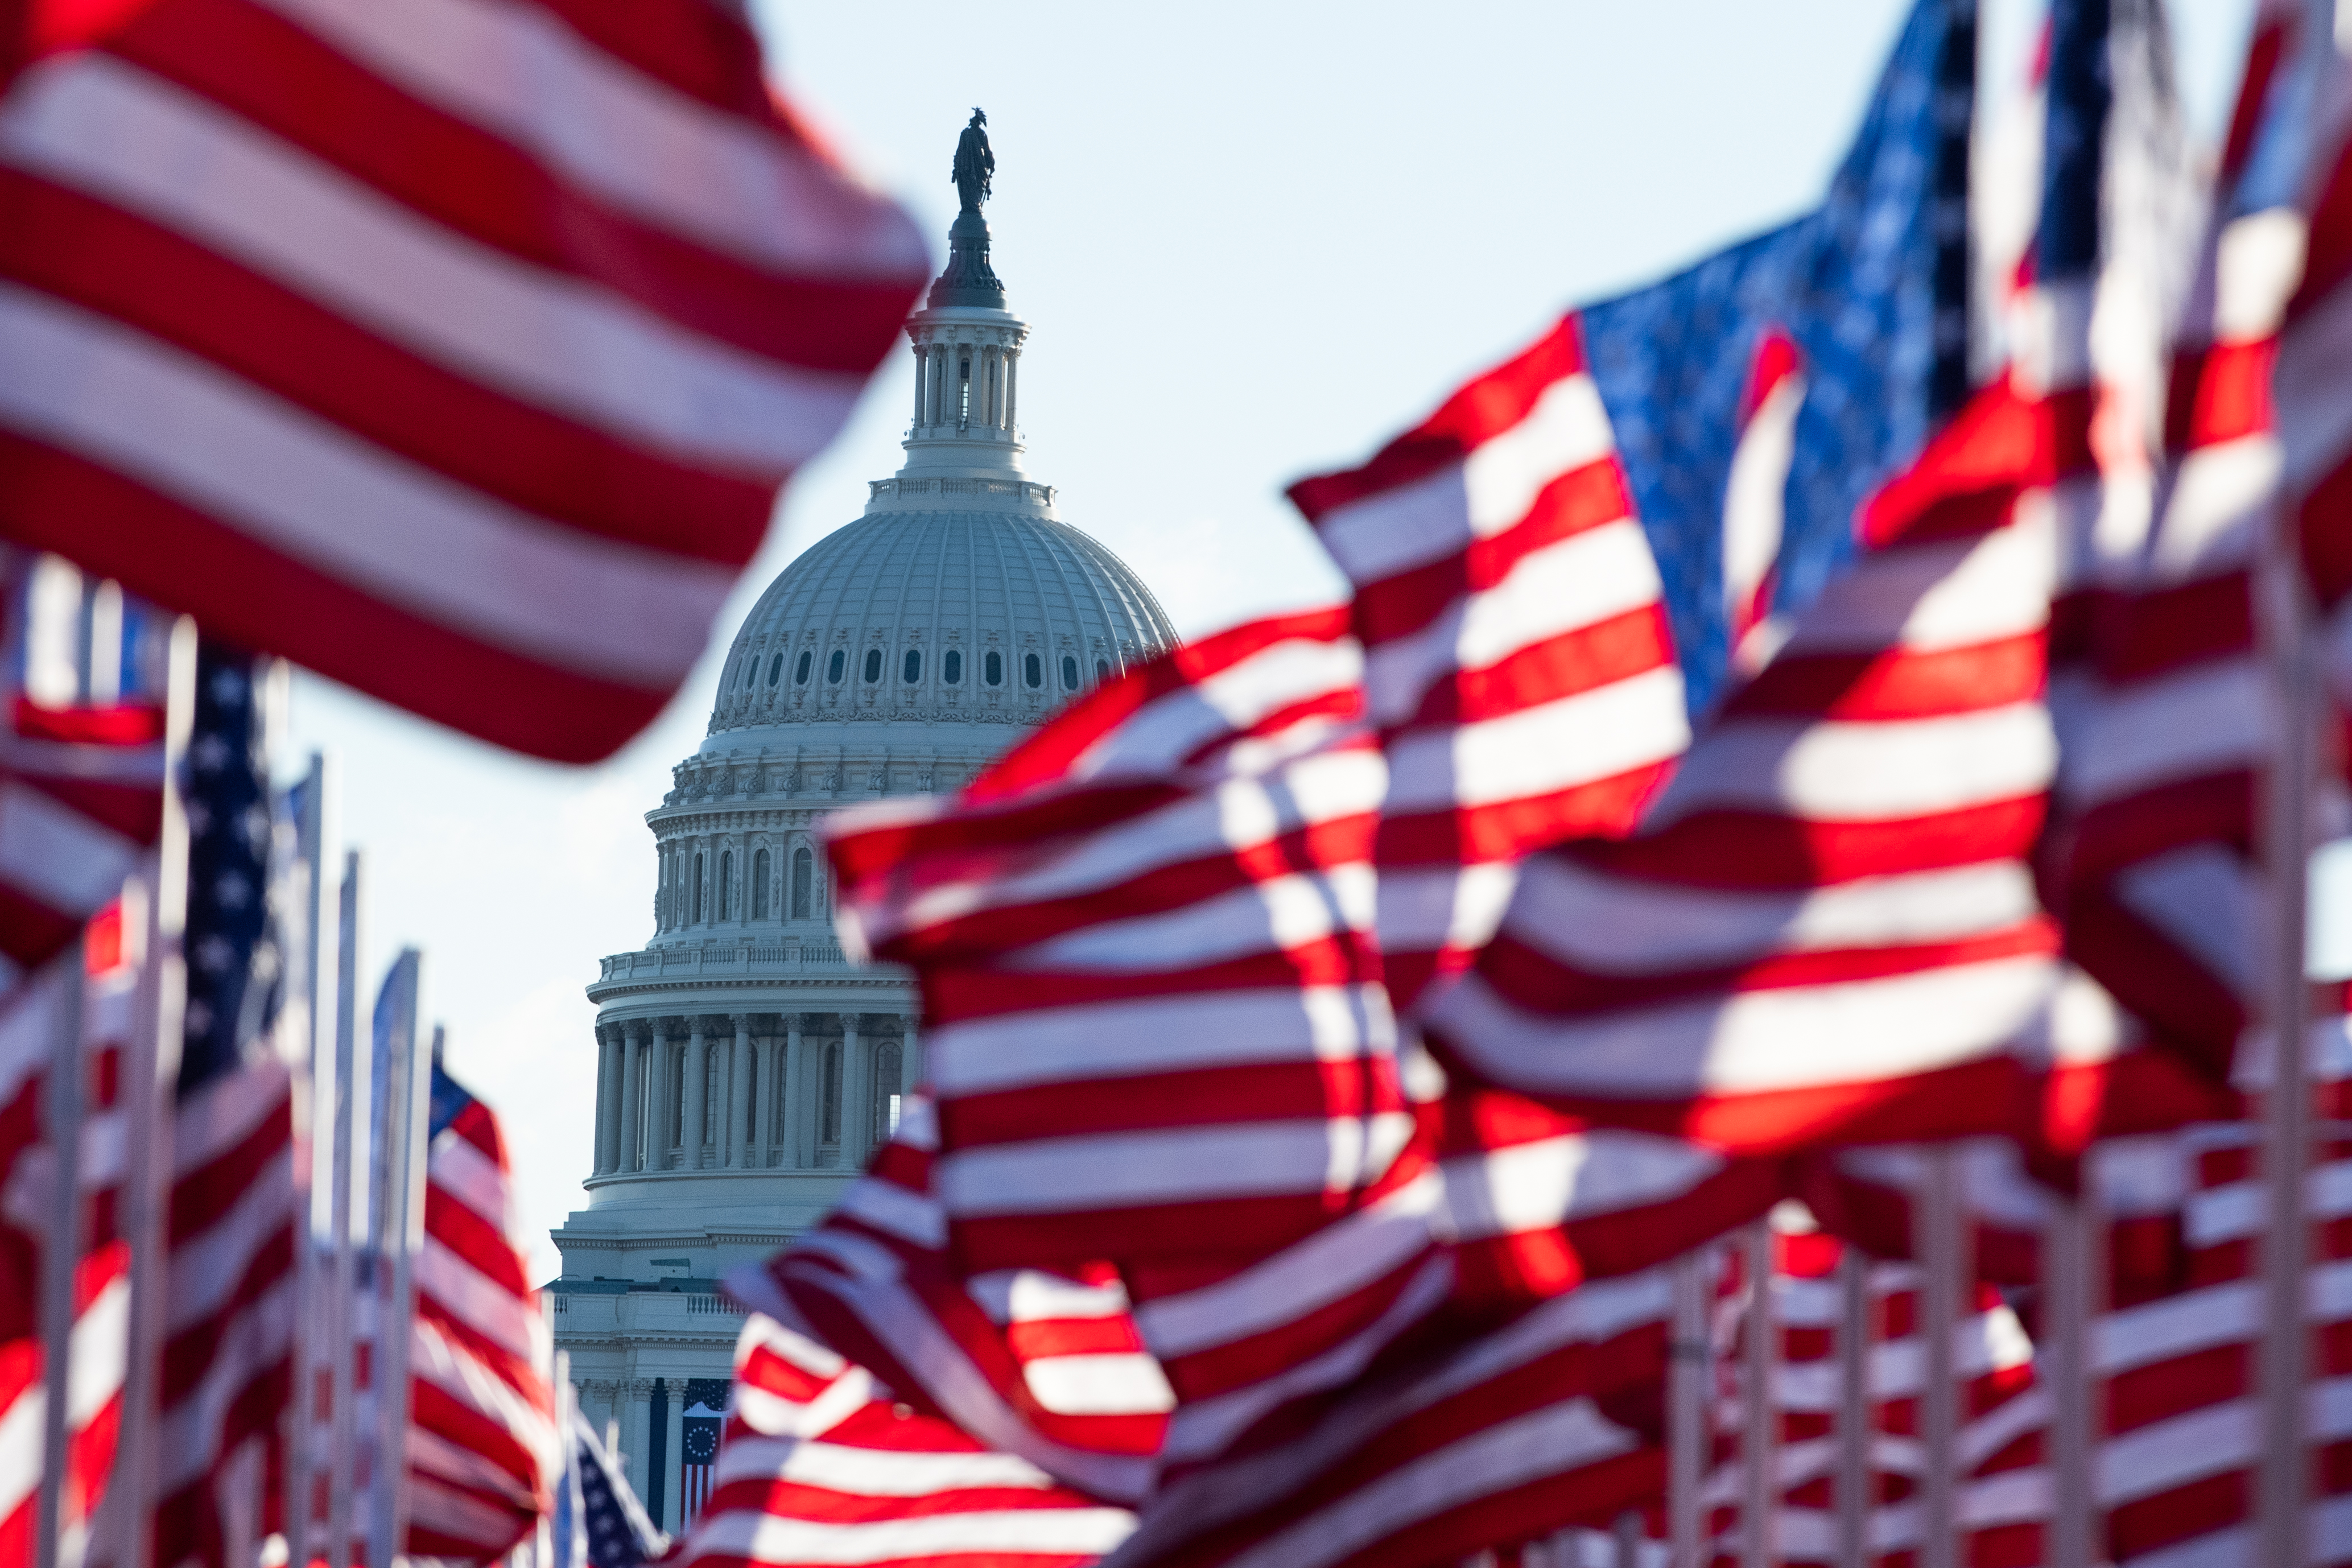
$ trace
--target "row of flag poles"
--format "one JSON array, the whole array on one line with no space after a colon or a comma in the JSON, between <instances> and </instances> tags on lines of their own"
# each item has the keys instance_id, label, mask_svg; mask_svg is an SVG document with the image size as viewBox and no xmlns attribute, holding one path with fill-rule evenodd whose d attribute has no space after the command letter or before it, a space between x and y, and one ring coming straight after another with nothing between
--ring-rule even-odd
<instances>
[{"instance_id":1,"label":"row of flag poles","mask_svg":"<svg viewBox=\"0 0 2352 1568\"><path fill-rule=\"evenodd\" d=\"M119 7L21 6L0 150L0 531L83 566L21 562L25 678L0 765L0 1554L128 1567L524 1558L551 1565L1242 1568L1767 1564L2195 1568L2352 1561L2352 1041L2344 995L2303 973L2309 852L2344 816L2343 713L2352 673L2352 32L2325 0L2261 7L2229 136L2210 170L2189 147L2157 0L2055 0L2030 80L1983 93L1969 0L1916 0L1852 147L1817 209L1641 290L1577 309L1359 466L1289 491L1351 586L1348 601L1207 636L1076 700L957 795L845 810L828 828L846 940L913 973L925 1009L924 1089L832 1215L726 1288L750 1313L698 1517L667 1546L576 1410L514 1238L498 1125L425 1045L417 955L396 961L362 1031L356 859L330 885L324 775L273 795L265 745L274 655L535 755L607 755L675 691L789 470L831 437L923 280L920 242L770 94L740 13L714 0L152 0ZM60 605L81 654L62 681L37 658Z\"/></svg>"},{"instance_id":2,"label":"row of flag poles","mask_svg":"<svg viewBox=\"0 0 2352 1568\"><path fill-rule=\"evenodd\" d=\"M66 689L17 697L12 769L28 761L153 796L153 848L56 954L26 969L0 1004L0 1054L6 1060L5 1240L21 1279L0 1418L7 1489L0 1552L21 1563L466 1561L634 1566L663 1544L621 1478L618 1459L576 1413L510 1212L507 1160L496 1118L446 1072L441 1028L423 1031L422 955L403 951L361 1016L361 857L352 850L330 881L331 790L324 759L287 789L271 787L268 752L283 667L201 642L189 620L159 613L51 557L10 560L12 668L35 670L62 649Z\"/></svg>"}]
</instances>

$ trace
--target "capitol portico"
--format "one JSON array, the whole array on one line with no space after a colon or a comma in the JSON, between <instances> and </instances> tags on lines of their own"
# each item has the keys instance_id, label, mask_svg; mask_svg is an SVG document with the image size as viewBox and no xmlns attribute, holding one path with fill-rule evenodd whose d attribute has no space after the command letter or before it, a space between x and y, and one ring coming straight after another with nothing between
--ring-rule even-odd
<instances>
[{"instance_id":1,"label":"capitol portico","mask_svg":"<svg viewBox=\"0 0 2352 1568\"><path fill-rule=\"evenodd\" d=\"M739 1318L716 1292L720 1275L775 1250L822 1215L889 1130L921 1067L918 1001L901 972L847 962L832 927L832 891L816 825L829 812L858 800L955 789L1072 695L1175 642L1150 592L1108 549L1056 516L1056 492L1024 473L1018 397L1028 325L1007 310L980 208L993 164L977 113L955 160L962 202L946 268L908 326L917 373L905 467L873 484L863 516L804 551L769 587L734 637L705 741L674 770L672 788L647 816L655 853L652 934L641 949L604 958L594 984L597 1112L587 1204L552 1235L563 1257L553 1321L589 1419L616 1422L634 1485L666 1529L682 1524L723 1402Z\"/></svg>"}]
</instances>

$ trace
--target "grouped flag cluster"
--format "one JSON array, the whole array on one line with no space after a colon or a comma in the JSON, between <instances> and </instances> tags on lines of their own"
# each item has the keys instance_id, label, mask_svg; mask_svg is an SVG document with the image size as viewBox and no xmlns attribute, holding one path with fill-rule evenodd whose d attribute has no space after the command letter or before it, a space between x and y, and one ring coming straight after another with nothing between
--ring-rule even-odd
<instances>
[{"instance_id":1,"label":"grouped flag cluster","mask_svg":"<svg viewBox=\"0 0 2352 1568\"><path fill-rule=\"evenodd\" d=\"M876 804L831 826L845 938L914 973L925 1010L924 1089L831 1216L728 1289L751 1313L693 1528L669 1547L566 1397L513 1234L496 1120L417 1045L413 960L385 985L391 1062L370 1084L373 1179L405 1195L321 1252L298 1172L315 977L321 846L268 790L260 653L282 655L509 747L574 761L609 753L676 689L786 475L837 429L927 269L905 216L850 178L767 89L743 18L708 0L157 0L113 8L26 6L0 136L0 530L194 619L149 676L13 704L0 761L0 1552L247 1565L274 1533L308 1557L487 1562L535 1537L566 1566L955 1563L963 1568L1389 1568L1616 1562L2055 1561L2215 1564L2261 1562L2282 1474L2318 1562L2352 1554L2344 999L2273 984L2305 827L2279 804L2341 788L2295 681L2352 690L2352 78L2321 9L2264 5L2219 159L2191 155L2155 0L2054 0L2031 81L1980 105L1974 5L1917 0L1820 206L1650 287L1574 310L1360 465L1289 492L1351 587L1347 600L1208 636L1083 695L954 797ZM2308 1173L2269 1168L2259 1144L2287 1102L2318 1119ZM186 1003L163 1058L152 1003L179 964ZM2310 1387L2264 1384L2294 1342ZM2278 1300L2273 1257L2308 1260Z\"/></svg>"},{"instance_id":2,"label":"grouped flag cluster","mask_svg":"<svg viewBox=\"0 0 2352 1568\"><path fill-rule=\"evenodd\" d=\"M2264 8L2218 166L2201 168L2182 127L2158 6L2058 3L2029 83L1977 110L1973 7L1916 6L1849 155L1818 210L1642 291L1576 310L1356 468L1302 480L1290 494L1353 586L1349 601L1210 636L1079 700L959 795L845 811L830 830L847 932L921 986L927 1090L831 1219L730 1289L753 1313L714 1495L682 1552L714 1565L936 1561L1214 1565L1664 1561L1670 1543L1718 1562L1907 1562L1939 1543L1968 1563L2055 1562L2068 1481L2054 1411L2068 1378L2101 1391L2076 1511L2112 1563L2259 1563L2266 1463L2263 1108L2267 909L2284 881L2262 814L2296 751L2276 668L2297 589L2338 692L2349 384L2324 323L2343 274L2347 75L2335 38L2301 10ZM2310 1192L2300 1517L2318 1562L2352 1551L2335 1169L2345 1009L2322 992L2307 1052L2320 1066ZM2063 1366L2053 1223L2089 1205L2098 1289ZM1713 1369L1678 1402L1679 1363Z\"/></svg>"},{"instance_id":3,"label":"grouped flag cluster","mask_svg":"<svg viewBox=\"0 0 2352 1568\"><path fill-rule=\"evenodd\" d=\"M562 1391L516 1226L497 1120L419 1042L415 954L385 980L374 1040L320 1081L336 954L319 774L289 793L270 786L270 672L289 658L424 715L534 756L600 759L651 721L687 675L792 470L832 438L893 341L929 267L908 216L849 171L770 86L746 16L728 3L431 0L285 5L236 0L29 1L0 7L0 498L10 653L0 745L0 1559L154 1564L491 1560L521 1547L622 1568L666 1547Z\"/></svg>"}]
</instances>

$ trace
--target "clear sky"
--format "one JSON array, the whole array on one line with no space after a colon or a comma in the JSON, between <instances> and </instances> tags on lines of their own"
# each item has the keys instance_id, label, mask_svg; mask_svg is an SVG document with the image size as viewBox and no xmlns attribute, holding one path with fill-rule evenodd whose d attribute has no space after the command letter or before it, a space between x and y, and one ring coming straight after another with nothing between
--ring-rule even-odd
<instances>
[{"instance_id":1,"label":"clear sky","mask_svg":"<svg viewBox=\"0 0 2352 1568\"><path fill-rule=\"evenodd\" d=\"M1514 350L1567 305L1632 285L1811 205L1844 145L1906 7L1902 0L1557 0L1551 4L965 4L754 0L780 79L860 167L910 205L940 252L955 206L948 163L971 106L985 107L999 168L988 213L1011 305L1033 324L1021 384L1030 473L1060 488L1060 515L1095 532L1139 571L1186 635L1336 594L1339 581L1278 493L1293 477L1360 458L1470 372ZM450 1026L452 1070L501 1111L511 1134L528 1221L541 1236L578 1204L593 1146L593 1012L583 995L599 956L636 948L650 932L654 865L643 817L702 736L719 662L737 622L772 577L812 542L859 515L866 480L896 470L912 380L903 352L882 371L841 440L797 479L694 679L656 726L604 766L566 770L512 758L299 674L292 704L296 751L325 747L341 765L342 832L369 857L363 968L370 990L398 945L425 948L428 1011ZM2212 133L2235 79L2248 0L2175 0L2186 96L2200 131ZM2032 0L1989 0L1988 87L2011 79L2035 29Z\"/></svg>"}]
</instances>

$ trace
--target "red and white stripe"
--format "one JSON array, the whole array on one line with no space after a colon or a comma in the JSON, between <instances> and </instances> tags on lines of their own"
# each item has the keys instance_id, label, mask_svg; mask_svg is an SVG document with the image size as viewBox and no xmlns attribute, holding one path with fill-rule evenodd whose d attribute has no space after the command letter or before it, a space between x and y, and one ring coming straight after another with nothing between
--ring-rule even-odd
<instances>
[{"instance_id":1,"label":"red and white stripe","mask_svg":"<svg viewBox=\"0 0 2352 1568\"><path fill-rule=\"evenodd\" d=\"M1133 1530L1134 1514L1063 1487L1025 1459L990 1450L938 1416L919 1413L867 1371L803 1334L754 1313L738 1342L732 1408L722 1435L712 1488L698 1523L667 1562L683 1568L835 1568L844 1564L954 1563L962 1568L1083 1568L1116 1547Z\"/></svg>"},{"instance_id":2,"label":"red and white stripe","mask_svg":"<svg viewBox=\"0 0 2352 1568\"><path fill-rule=\"evenodd\" d=\"M1704 1488L1718 1564L1740 1563L1750 1531L1741 1452L1750 1409L1746 1336L1769 1334L1768 1411L1775 1465L1765 1561L1794 1565L1837 1563L1840 1500L1834 1495L1842 1447L1852 1436L1843 1430L1843 1243L1777 1216L1771 1239L1774 1271L1764 1282L1762 1311L1746 1274L1748 1254L1735 1248L1717 1337L1724 1377L1714 1412L1718 1463ZM1979 1283L1954 1326L1950 1360L1959 1385L1955 1515L1963 1537L1956 1562L2037 1564L2053 1496L2042 1449L2052 1406L2036 1380L2033 1348L2021 1322L1991 1287ZM1870 1263L1862 1280L1868 1340L1854 1361L1863 1379L1866 1428L1859 1438L1869 1490L1864 1518L1866 1561L1902 1560L1920 1546L1923 1448L1916 1436L1927 1367L1918 1269L1908 1264Z\"/></svg>"},{"instance_id":3,"label":"red and white stripe","mask_svg":"<svg viewBox=\"0 0 2352 1568\"><path fill-rule=\"evenodd\" d=\"M0 1562L14 1568L32 1563L37 1494L44 1469L45 1365L37 1281L55 1222L56 1159L45 1138L40 1103L51 1065L64 984L79 978L83 984L81 1026L88 1065L87 1106L76 1178L84 1194L68 1356L68 1460L60 1522L68 1546L86 1532L108 1482L116 1448L128 1357L128 1248L114 1228L125 1127L113 1096L117 1059L130 1038L139 973L135 952L126 952L119 904L91 922L86 976L46 973L0 1003L0 1228L12 1252L28 1269L0 1310Z\"/></svg>"},{"instance_id":4,"label":"red and white stripe","mask_svg":"<svg viewBox=\"0 0 2352 1568\"><path fill-rule=\"evenodd\" d=\"M892 1139L826 1219L781 1254L729 1276L727 1291L755 1312L803 1327L994 1449L1029 1460L1062 1481L1109 1500L1138 1503L1150 1492L1173 1396L1157 1363L1144 1349L1119 1279L1107 1264L1074 1271L1001 1269L968 1279L956 1273L946 1251L947 1218L929 1188L937 1130L928 1096L908 1100Z\"/></svg>"},{"instance_id":5,"label":"red and white stripe","mask_svg":"<svg viewBox=\"0 0 2352 1568\"><path fill-rule=\"evenodd\" d=\"M2168 1568L2177 1563L2250 1564L2256 1550L2252 1515L2256 1469L2263 1457L2255 1366L2264 1326L2259 1244L2266 1221L2265 1186L2254 1170L2255 1127L2242 1123L2201 1131L2206 1145L2186 1215L2187 1286L2179 1293L2106 1313L2097 1321L2093 1342L2094 1373L2103 1380L2105 1423L2095 1462L2099 1506L2105 1510L2107 1559L2122 1568ZM2352 1147L2337 1142L2321 1146L2308 1179L2308 1210L2315 1226L2306 1298L2314 1338L2305 1411L2312 1454L2309 1526L2322 1551L2314 1562L2342 1563L2352 1536Z\"/></svg>"},{"instance_id":6,"label":"red and white stripe","mask_svg":"<svg viewBox=\"0 0 2352 1568\"><path fill-rule=\"evenodd\" d=\"M296 1300L291 1079L282 1060L271 1056L214 1079L179 1103L171 1132L173 1164L169 1207L153 1515L156 1562L221 1563L243 1449L256 1444L266 1453L277 1447L291 1397Z\"/></svg>"},{"instance_id":7,"label":"red and white stripe","mask_svg":"<svg viewBox=\"0 0 2352 1568\"><path fill-rule=\"evenodd\" d=\"M2216 1080L2225 1079L2256 970L2252 913L2261 897L2253 847L2254 782L2274 740L2272 693L2256 637L2254 569L2269 531L2283 459L2269 384L2282 313L2301 269L2304 222L2291 209L2274 208L2218 220L2206 237L2167 386L2140 385L2132 366L2103 365L2098 471L2061 494L2059 511L2071 537L2053 682L2065 762L2060 792L2068 857L2062 894L2069 954L2147 1024L2156 1041ZM2294 27L2284 7L2270 6L2258 21L2221 174L2222 207L2263 132ZM2160 451L2147 452L2152 405L2162 408Z\"/></svg>"},{"instance_id":8,"label":"red and white stripe","mask_svg":"<svg viewBox=\"0 0 2352 1568\"><path fill-rule=\"evenodd\" d=\"M415 1556L478 1563L498 1557L530 1533L549 1507L563 1458L548 1367L552 1363L549 1333L528 1275L501 1131L488 1106L469 1097L427 1149L424 1245L415 1263L415 1300L410 1349L411 1413L406 1458L410 1480L406 1552Z\"/></svg>"},{"instance_id":9,"label":"red and white stripe","mask_svg":"<svg viewBox=\"0 0 2352 1568\"><path fill-rule=\"evenodd\" d=\"M1655 562L1634 513L1605 410L1584 362L1580 325L1572 314L1523 353L1464 384L1433 416L1357 469L1299 480L1288 492L1355 586L1354 626L1367 650L1366 693L1394 775L1380 829L1380 930L1397 1006L1409 1011L1430 979L1462 968L1493 931L1510 896L1513 863L1530 849L1568 837L1623 832L1688 741L1687 719Z\"/></svg>"},{"instance_id":10,"label":"red and white stripe","mask_svg":"<svg viewBox=\"0 0 2352 1568\"><path fill-rule=\"evenodd\" d=\"M1413 1568L1576 1526L1606 1526L1626 1510L1656 1507L1664 1493L1664 1453L1643 1413L1654 1419L1667 1359L1671 1291L1662 1272L1587 1284L1481 1336L1458 1339L1394 1376L1364 1378L1310 1424L1186 1477L1153 1504L1132 1539L1110 1560L1113 1568Z\"/></svg>"},{"instance_id":11,"label":"red and white stripe","mask_svg":"<svg viewBox=\"0 0 2352 1568\"><path fill-rule=\"evenodd\" d=\"M1443 1057L1477 1078L1599 1122L1674 1134L1729 1151L1768 1152L1830 1138L1876 1139L1957 1132L2015 1072L2009 1046L2041 1016L2054 982L2056 933L2041 910L2029 866L2057 761L2042 683L2055 543L2044 510L2021 503L2076 461L2064 411L2003 383L1981 393L1866 510L1863 555L1798 618L1772 660L1729 697L1632 838L1565 847L1527 861L1509 914L1475 971L1434 1004L1428 1026Z\"/></svg>"},{"instance_id":12,"label":"red and white stripe","mask_svg":"<svg viewBox=\"0 0 2352 1568\"><path fill-rule=\"evenodd\" d=\"M1785 334L1774 331L1761 337L1753 354L1748 387L1742 402L1740 431L1726 485L1723 511L1723 605L1734 673L1750 675L1769 660L1786 627L1770 615L1778 556L1783 532L1786 483L1793 458L1796 423L1807 386L1796 346Z\"/></svg>"},{"instance_id":13,"label":"red and white stripe","mask_svg":"<svg viewBox=\"0 0 2352 1568\"><path fill-rule=\"evenodd\" d=\"M41 707L20 694L11 700L6 730L0 732L0 990L62 949L91 917L118 896L123 882L152 845L162 822L163 716L160 707L142 703L68 708Z\"/></svg>"},{"instance_id":14,"label":"red and white stripe","mask_svg":"<svg viewBox=\"0 0 2352 1568\"><path fill-rule=\"evenodd\" d=\"M2305 564L2323 614L2328 670L2340 702L2352 696L2352 372L2347 369L2352 337L2352 63L2325 37L2305 42L2294 37L2298 17L2275 18L2288 36L2284 49L2291 69L2304 46L2320 53L2311 104L2298 109L2312 143L2293 222L2281 214L2282 242L2293 241L2301 268L2283 312L2272 383L2284 484L2300 531Z\"/></svg>"},{"instance_id":15,"label":"red and white stripe","mask_svg":"<svg viewBox=\"0 0 2352 1568\"><path fill-rule=\"evenodd\" d=\"M765 532L776 485L834 436L895 336L928 265L907 216L844 173L769 96L749 25L700 0L605 7L559 0L162 0L102 24L97 37L48 38L0 108L0 476L8 531L203 620L210 633L282 654L386 700L505 745L564 761L604 757L658 713L701 652L713 616Z\"/></svg>"},{"instance_id":16,"label":"red and white stripe","mask_svg":"<svg viewBox=\"0 0 2352 1568\"><path fill-rule=\"evenodd\" d=\"M1275 1247L1375 1198L1393 1178L1415 1125L1398 1079L1394 1033L1373 935L1372 832L1389 776L1379 749L1356 722L1360 660L1340 611L1256 622L1175 651L1090 694L955 800L892 803L839 815L829 826L848 939L916 971L927 1020L926 1056L941 1134L931 1181L965 1266L977 1271Z\"/></svg>"}]
</instances>

